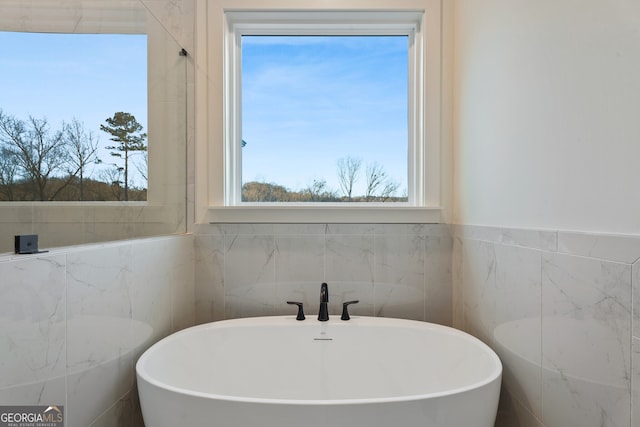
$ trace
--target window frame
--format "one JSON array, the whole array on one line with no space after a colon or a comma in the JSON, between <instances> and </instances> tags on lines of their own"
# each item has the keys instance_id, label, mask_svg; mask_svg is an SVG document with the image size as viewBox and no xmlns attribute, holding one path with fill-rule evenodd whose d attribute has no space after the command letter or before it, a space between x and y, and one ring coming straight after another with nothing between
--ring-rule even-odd
<instances>
[{"instance_id":1,"label":"window frame","mask_svg":"<svg viewBox=\"0 0 640 427\"><path fill-rule=\"evenodd\" d=\"M0 27L2 31L72 34L147 34L147 122L145 128L153 147L149 150L147 193L147 201L13 201L0 203L0 236L38 233L44 246L55 247L102 242L147 236L166 235L187 232L189 223L187 216L187 159L176 168L176 162L187 156L187 84L188 59L179 56L180 46L178 42L144 4L138 0L115 2L44 2L36 7L22 0L3 0ZM0 251L13 250L13 246L6 249L0 244ZM171 150L177 150L182 156L177 157ZM179 84L168 84L177 79Z\"/></svg>"},{"instance_id":2,"label":"window frame","mask_svg":"<svg viewBox=\"0 0 640 427\"><path fill-rule=\"evenodd\" d=\"M206 168L207 185L205 205L197 201L197 222L307 222L382 222L441 222L440 178L441 30L440 2L428 0L420 2L422 8L391 10L357 10L345 3L344 10L283 10L227 9L222 5L215 11L208 10L209 42L219 47L208 49L208 64L211 71L217 55L221 87L215 93L223 99L209 97L209 123L220 123L223 131L208 128L208 165L196 159L196 172L199 164ZM241 79L241 36L246 35L270 35L275 34L298 35L405 35L410 37L409 52L409 152L408 173L409 201L389 203L356 202L342 203L294 203L280 202L258 203L241 201L241 99L240 95ZM205 190L196 188L196 198L205 196ZM221 102L216 108L210 103Z\"/></svg>"}]
</instances>

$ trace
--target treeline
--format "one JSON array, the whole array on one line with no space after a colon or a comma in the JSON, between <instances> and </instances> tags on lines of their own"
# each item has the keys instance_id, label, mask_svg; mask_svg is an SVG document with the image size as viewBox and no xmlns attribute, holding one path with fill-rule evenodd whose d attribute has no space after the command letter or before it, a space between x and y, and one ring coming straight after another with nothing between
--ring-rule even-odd
<instances>
[{"instance_id":1,"label":"treeline","mask_svg":"<svg viewBox=\"0 0 640 427\"><path fill-rule=\"evenodd\" d=\"M244 184L242 188L242 200L246 202L289 202L293 203L298 202L406 202L408 197L382 196L371 196L367 197L363 196L355 197L340 196L337 192L323 188L322 181L305 189L296 191L277 184L252 181Z\"/></svg>"},{"instance_id":2,"label":"treeline","mask_svg":"<svg viewBox=\"0 0 640 427\"><path fill-rule=\"evenodd\" d=\"M406 195L396 196L399 184L388 176L383 166L376 162L367 164L365 170L362 169L362 159L348 156L338 160L336 167L339 190L330 188L325 179L317 179L305 188L300 190L291 190L279 184L253 181L243 184L242 191L242 201L247 202L380 202L405 202L409 200ZM363 179L364 174L364 194L360 195L353 194L357 183Z\"/></svg>"},{"instance_id":3,"label":"treeline","mask_svg":"<svg viewBox=\"0 0 640 427\"><path fill-rule=\"evenodd\" d=\"M134 186L130 181L131 156L139 152L146 154L146 133L142 133L142 127L130 113L118 112L105 120L106 124L100 126L101 130L111 136L112 145L104 147L113 159L111 163L105 162L98 156L99 140L91 130L87 130L82 122L74 118L69 122L63 122L59 129L53 130L45 118L29 117L26 121L5 113L0 108L0 201L121 201L146 200L146 189ZM142 177L146 180L147 168L145 155L144 165L135 164ZM103 165L97 172L96 165Z\"/></svg>"},{"instance_id":4,"label":"treeline","mask_svg":"<svg viewBox=\"0 0 640 427\"><path fill-rule=\"evenodd\" d=\"M117 182L109 183L89 178L84 179L81 188L79 179L75 178L70 181L60 178L52 178L48 184L48 190L56 194L54 201L124 201L124 188ZM10 185L0 185L0 202L5 201L34 201L35 192L33 187L33 183L26 181L18 181ZM147 201L147 190L143 188L129 188L128 193L129 201Z\"/></svg>"}]
</instances>

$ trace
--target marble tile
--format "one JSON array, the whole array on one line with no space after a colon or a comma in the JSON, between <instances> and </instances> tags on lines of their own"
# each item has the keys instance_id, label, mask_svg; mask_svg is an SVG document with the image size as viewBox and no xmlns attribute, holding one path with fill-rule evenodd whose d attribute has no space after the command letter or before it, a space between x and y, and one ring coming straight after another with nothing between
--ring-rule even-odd
<instances>
[{"instance_id":1,"label":"marble tile","mask_svg":"<svg viewBox=\"0 0 640 427\"><path fill-rule=\"evenodd\" d=\"M184 27L183 16L183 0L141 0L141 2L146 7L149 12L174 39L179 40L183 40L183 31Z\"/></svg>"},{"instance_id":2,"label":"marble tile","mask_svg":"<svg viewBox=\"0 0 640 427\"><path fill-rule=\"evenodd\" d=\"M98 246L84 250L72 252L67 255L67 286L68 314L69 319L84 315L117 317L130 319L132 315L131 296L130 292L133 278L132 251L132 244L127 243Z\"/></svg>"},{"instance_id":3,"label":"marble tile","mask_svg":"<svg viewBox=\"0 0 640 427\"><path fill-rule=\"evenodd\" d=\"M77 1L42 2L5 0L3 4L3 12L0 22L4 31L20 31L25 32L40 31L69 33L73 33L76 29L74 25L82 18L82 5Z\"/></svg>"},{"instance_id":4,"label":"marble tile","mask_svg":"<svg viewBox=\"0 0 640 427\"><path fill-rule=\"evenodd\" d=\"M452 266L452 259L453 243L450 233L440 235L427 235L425 239L425 320L431 322L452 326L453 322L453 316L452 307L453 303Z\"/></svg>"},{"instance_id":5,"label":"marble tile","mask_svg":"<svg viewBox=\"0 0 640 427\"><path fill-rule=\"evenodd\" d=\"M499 243L502 239L502 228L497 227L470 225L465 224L456 226L456 231L464 240L476 240L494 243Z\"/></svg>"},{"instance_id":6,"label":"marble tile","mask_svg":"<svg viewBox=\"0 0 640 427\"><path fill-rule=\"evenodd\" d=\"M539 419L535 416L523 405L516 399L512 397L508 390L503 387L501 390L500 400L496 420L495 427L545 427Z\"/></svg>"},{"instance_id":7,"label":"marble tile","mask_svg":"<svg viewBox=\"0 0 640 427\"><path fill-rule=\"evenodd\" d=\"M495 245L496 268L495 289L495 305L494 314L495 328L493 334L494 348L503 362L503 384L509 391L510 395L539 419L542 415L542 383L541 360L542 356L541 339L541 300L542 296L541 283L541 251L516 246Z\"/></svg>"},{"instance_id":8,"label":"marble tile","mask_svg":"<svg viewBox=\"0 0 640 427\"><path fill-rule=\"evenodd\" d=\"M238 223L236 224L223 224L220 226L226 237L232 239L236 236L240 235L245 236L273 236L275 233L275 224L259 224L261 223L251 224Z\"/></svg>"},{"instance_id":9,"label":"marble tile","mask_svg":"<svg viewBox=\"0 0 640 427\"><path fill-rule=\"evenodd\" d=\"M448 237L453 239L455 226L450 224L418 224L422 230L422 234L425 236L438 237Z\"/></svg>"},{"instance_id":10,"label":"marble tile","mask_svg":"<svg viewBox=\"0 0 640 427\"><path fill-rule=\"evenodd\" d=\"M74 32L87 33L97 31L107 33L111 32L116 34L124 32L126 30L134 32L132 33L144 32L147 13L141 2L124 2L82 1L82 18L71 31Z\"/></svg>"},{"instance_id":11,"label":"marble tile","mask_svg":"<svg viewBox=\"0 0 640 427\"><path fill-rule=\"evenodd\" d=\"M432 235L436 234L436 229L430 229L431 233L425 232L426 224L375 224L374 233L377 235L417 235L421 236L428 235Z\"/></svg>"},{"instance_id":12,"label":"marble tile","mask_svg":"<svg viewBox=\"0 0 640 427\"><path fill-rule=\"evenodd\" d=\"M340 224L333 223L325 225L325 233L328 235L371 235L375 233L377 226L374 224Z\"/></svg>"},{"instance_id":13,"label":"marble tile","mask_svg":"<svg viewBox=\"0 0 640 427\"><path fill-rule=\"evenodd\" d=\"M225 239L224 283L225 289L225 312L227 318L260 316L273 315L276 301L275 260L275 238L271 235L227 235Z\"/></svg>"},{"instance_id":14,"label":"marble tile","mask_svg":"<svg viewBox=\"0 0 640 427\"><path fill-rule=\"evenodd\" d=\"M277 235L275 239L275 278L278 283L299 282L316 282L318 285L325 280L324 269L325 247L325 239L323 234L319 235Z\"/></svg>"},{"instance_id":15,"label":"marble tile","mask_svg":"<svg viewBox=\"0 0 640 427\"><path fill-rule=\"evenodd\" d=\"M224 265L224 236L220 235L196 235L194 240L195 252L194 278L195 282L195 322L199 324L224 319L225 315Z\"/></svg>"},{"instance_id":16,"label":"marble tile","mask_svg":"<svg viewBox=\"0 0 640 427\"><path fill-rule=\"evenodd\" d=\"M133 207L129 209L125 206L109 206L103 208L99 206L88 206L82 209L84 214L83 227L83 237L85 243L101 242L119 240L123 240L135 235L135 228L134 219L141 211L141 207Z\"/></svg>"},{"instance_id":17,"label":"marble tile","mask_svg":"<svg viewBox=\"0 0 640 427\"><path fill-rule=\"evenodd\" d=\"M195 325L195 302L194 261L195 253L193 236L186 235L173 237L176 253L173 264L170 271L172 278L172 333L179 330Z\"/></svg>"},{"instance_id":18,"label":"marble tile","mask_svg":"<svg viewBox=\"0 0 640 427\"><path fill-rule=\"evenodd\" d=\"M145 427L139 397L138 388L134 384L134 387L129 394L129 398L132 404L132 427Z\"/></svg>"},{"instance_id":19,"label":"marble tile","mask_svg":"<svg viewBox=\"0 0 640 427\"><path fill-rule=\"evenodd\" d=\"M526 248L543 250L548 251L557 251L558 241L558 233L554 231L529 229L501 228L500 243L507 245L521 246Z\"/></svg>"},{"instance_id":20,"label":"marble tile","mask_svg":"<svg viewBox=\"0 0 640 427\"><path fill-rule=\"evenodd\" d=\"M324 236L325 232L326 226L325 224L273 224L273 231L275 236L286 236L290 235L299 236Z\"/></svg>"},{"instance_id":21,"label":"marble tile","mask_svg":"<svg viewBox=\"0 0 640 427\"><path fill-rule=\"evenodd\" d=\"M276 292L274 308L276 315L297 315L297 306L286 304L287 301L303 302L303 310L306 316L315 317L319 310L319 302L320 282L316 280L310 281L300 281L278 282L276 288ZM332 298L331 290L333 289L333 282L330 287L330 303Z\"/></svg>"},{"instance_id":22,"label":"marble tile","mask_svg":"<svg viewBox=\"0 0 640 427\"><path fill-rule=\"evenodd\" d=\"M132 396L135 391L128 392L113 405L92 422L88 427L110 427L114 426L123 427L133 427L134 417L133 410L134 412L134 406ZM140 427L143 427L143 424L139 424Z\"/></svg>"},{"instance_id":23,"label":"marble tile","mask_svg":"<svg viewBox=\"0 0 640 427\"><path fill-rule=\"evenodd\" d=\"M454 233L452 260L452 326L458 329L464 329L464 316L463 279L462 275L463 265L463 250L464 242L460 236Z\"/></svg>"},{"instance_id":24,"label":"marble tile","mask_svg":"<svg viewBox=\"0 0 640 427\"><path fill-rule=\"evenodd\" d=\"M225 236L225 285L232 286L236 286L259 283L273 282L275 279L275 240L273 236L251 235L237 235L235 236Z\"/></svg>"},{"instance_id":25,"label":"marble tile","mask_svg":"<svg viewBox=\"0 0 640 427\"><path fill-rule=\"evenodd\" d=\"M66 405L66 376L61 375L50 378L21 384L14 386L0 386L0 401L2 405Z\"/></svg>"},{"instance_id":26,"label":"marble tile","mask_svg":"<svg viewBox=\"0 0 640 427\"><path fill-rule=\"evenodd\" d=\"M40 250L71 245L76 245L84 242L83 228L82 223L84 214L83 209L76 206L68 206L56 204L43 204L34 210L34 214L33 233L39 235L39 246Z\"/></svg>"},{"instance_id":27,"label":"marble tile","mask_svg":"<svg viewBox=\"0 0 640 427\"><path fill-rule=\"evenodd\" d=\"M225 233L225 224L211 223L207 223L203 224L192 224L192 231L196 239L200 237L207 236L220 236L224 237Z\"/></svg>"},{"instance_id":28,"label":"marble tile","mask_svg":"<svg viewBox=\"0 0 640 427\"><path fill-rule=\"evenodd\" d=\"M374 279L374 239L373 235L354 235L326 235L325 272L325 277L327 282L347 282L351 281L358 282L373 283Z\"/></svg>"},{"instance_id":29,"label":"marble tile","mask_svg":"<svg viewBox=\"0 0 640 427\"><path fill-rule=\"evenodd\" d=\"M135 353L134 327L131 290L133 285L132 243L118 243L91 248L67 254L67 397L67 420L70 425L86 425L111 406L118 396L130 389L134 381L133 357ZM145 325L143 339L150 335L150 328Z\"/></svg>"},{"instance_id":30,"label":"marble tile","mask_svg":"<svg viewBox=\"0 0 640 427\"><path fill-rule=\"evenodd\" d=\"M375 261L374 250L374 238L373 234L360 235L356 234L349 234L345 235L326 235L325 252L325 277L330 287L330 303L329 307L330 313L340 314L342 309L342 302L359 299L360 303L350 309L350 313L371 316L375 314L374 295L374 265Z\"/></svg>"},{"instance_id":31,"label":"marble tile","mask_svg":"<svg viewBox=\"0 0 640 427\"><path fill-rule=\"evenodd\" d=\"M632 403L631 426L640 426L640 338L633 337L632 342L632 365L633 369L631 381L632 383Z\"/></svg>"},{"instance_id":32,"label":"marble tile","mask_svg":"<svg viewBox=\"0 0 640 427\"><path fill-rule=\"evenodd\" d=\"M225 318L239 318L250 317L271 316L276 314L276 304L282 310L281 301L276 301L277 289L277 285L274 281L267 283L249 283L241 285L230 285L225 287Z\"/></svg>"},{"instance_id":33,"label":"marble tile","mask_svg":"<svg viewBox=\"0 0 640 427\"><path fill-rule=\"evenodd\" d=\"M330 297L329 306L329 313L333 316L340 316L342 312L342 306L343 302L358 300L359 303L351 305L348 310L351 316L375 316L375 305L374 284L371 282L347 281L331 281L329 285L329 293Z\"/></svg>"},{"instance_id":34,"label":"marble tile","mask_svg":"<svg viewBox=\"0 0 640 427\"><path fill-rule=\"evenodd\" d=\"M495 279L496 257L493 243L474 240L465 240L463 248L462 273L463 285L464 330L489 344L492 342L494 324L495 302Z\"/></svg>"},{"instance_id":35,"label":"marble tile","mask_svg":"<svg viewBox=\"0 0 640 427\"><path fill-rule=\"evenodd\" d=\"M640 259L640 237L636 236L611 235L601 234L569 232L559 232L558 239L558 251L562 253L619 262L631 264Z\"/></svg>"},{"instance_id":36,"label":"marble tile","mask_svg":"<svg viewBox=\"0 0 640 427\"><path fill-rule=\"evenodd\" d=\"M495 245L496 273L496 300L495 317L497 325L510 321L533 318L539 319L541 314L541 284L542 252L526 248L503 245Z\"/></svg>"},{"instance_id":37,"label":"marble tile","mask_svg":"<svg viewBox=\"0 0 640 427\"><path fill-rule=\"evenodd\" d=\"M174 260L177 255L177 248L172 238L153 238L134 241L132 256L133 275L131 292L132 298L132 318L136 321L151 327L152 333L144 343L137 347L137 351L141 354L148 346L171 333L172 328L171 321L172 299L172 278L171 271Z\"/></svg>"},{"instance_id":38,"label":"marble tile","mask_svg":"<svg viewBox=\"0 0 640 427\"><path fill-rule=\"evenodd\" d=\"M632 322L632 335L635 337L640 338L640 260L632 265L632 311L633 315Z\"/></svg>"},{"instance_id":39,"label":"marble tile","mask_svg":"<svg viewBox=\"0 0 640 427\"><path fill-rule=\"evenodd\" d=\"M66 423L71 426L88 426L115 403L133 387L133 376L129 375L133 370L134 362L133 354L117 357L86 369L69 370L67 377L68 398L66 409Z\"/></svg>"},{"instance_id":40,"label":"marble tile","mask_svg":"<svg viewBox=\"0 0 640 427\"><path fill-rule=\"evenodd\" d=\"M418 283L411 284L376 283L374 286L374 316L385 317L400 318L423 321L425 320L425 314L424 282L419 287Z\"/></svg>"},{"instance_id":41,"label":"marble tile","mask_svg":"<svg viewBox=\"0 0 640 427\"><path fill-rule=\"evenodd\" d=\"M596 426L628 426L630 418L631 360L630 336L631 332L631 266L617 263L553 253L544 253L542 261L542 305L543 311L542 332L543 366L543 422L548 426L580 425L585 427Z\"/></svg>"},{"instance_id":42,"label":"marble tile","mask_svg":"<svg viewBox=\"0 0 640 427\"><path fill-rule=\"evenodd\" d=\"M0 260L14 253L14 241L10 236L13 236L23 234L33 234L33 226L31 214L31 207L26 207L21 210L14 209L6 215L4 209L2 215L3 217L0 221L0 236L8 236L0 240ZM14 218L14 214L22 214L21 218ZM7 210L7 207L2 208Z\"/></svg>"},{"instance_id":43,"label":"marble tile","mask_svg":"<svg viewBox=\"0 0 640 427\"><path fill-rule=\"evenodd\" d=\"M186 220L184 212L184 206L180 206L174 203L166 202L161 209L150 206L143 207L134 217L136 222L133 224L134 234L128 236L124 239L130 239L132 235L138 238L142 238L162 236L184 233L186 230ZM171 186L164 186L166 195L174 190L167 188ZM159 183L157 187L161 187Z\"/></svg>"},{"instance_id":44,"label":"marble tile","mask_svg":"<svg viewBox=\"0 0 640 427\"><path fill-rule=\"evenodd\" d=\"M375 235L375 275L374 279L375 307L374 306L376 316L405 318L416 320L424 320L425 306L425 238L415 234L396 234Z\"/></svg>"},{"instance_id":45,"label":"marble tile","mask_svg":"<svg viewBox=\"0 0 640 427\"><path fill-rule=\"evenodd\" d=\"M65 402L65 387L59 378L64 378L67 359L65 336L66 302L65 298L66 286L65 275L66 259L64 255L41 256L29 255L22 259L0 264L0 306L0 387L2 396L6 394L8 388L25 398L24 402L39 403L44 396L60 405Z\"/></svg>"},{"instance_id":46,"label":"marble tile","mask_svg":"<svg viewBox=\"0 0 640 427\"><path fill-rule=\"evenodd\" d=\"M275 243L276 247L275 274L277 285L275 301L276 314L295 314L296 308L286 304L286 301L295 301L303 303L307 314L317 313L319 305L318 301L320 284L325 281L324 270L325 241L324 234L290 235L276 235Z\"/></svg>"},{"instance_id":47,"label":"marble tile","mask_svg":"<svg viewBox=\"0 0 640 427\"><path fill-rule=\"evenodd\" d=\"M467 225L456 225L454 232L462 238L472 240L477 240L514 246L521 246L526 248L553 251L557 251L557 232L548 230L526 229L487 226Z\"/></svg>"}]
</instances>

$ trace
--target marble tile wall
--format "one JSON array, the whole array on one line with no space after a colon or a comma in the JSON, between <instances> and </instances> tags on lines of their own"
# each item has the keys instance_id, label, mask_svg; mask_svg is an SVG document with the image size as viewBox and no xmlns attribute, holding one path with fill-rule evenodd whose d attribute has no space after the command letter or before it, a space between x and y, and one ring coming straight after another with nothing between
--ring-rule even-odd
<instances>
[{"instance_id":1,"label":"marble tile wall","mask_svg":"<svg viewBox=\"0 0 640 427\"><path fill-rule=\"evenodd\" d=\"M640 424L640 237L539 230L527 230L457 225L454 229L453 281L454 295L454 326L474 334L492 346L500 356L504 366L503 389L497 427L603 427L635 426Z\"/></svg>"},{"instance_id":2,"label":"marble tile wall","mask_svg":"<svg viewBox=\"0 0 640 427\"><path fill-rule=\"evenodd\" d=\"M0 258L0 396L1 404L65 404L66 426L105 426L122 425L143 426L135 386L135 361L146 348L164 336L194 324L193 236L171 236L65 248L37 255L7 256Z\"/></svg>"},{"instance_id":3,"label":"marble tile wall","mask_svg":"<svg viewBox=\"0 0 640 427\"><path fill-rule=\"evenodd\" d=\"M451 262L452 240L449 225L415 224L222 224L206 226L195 235L196 323L202 323L229 318L286 314L295 313L295 307L286 304L287 300L303 301L306 315L317 315L320 283L325 281L329 284L330 314L340 315L343 301L358 299L360 303L351 307L350 312L361 315L397 317L429 321L448 325L452 324L451 297Z\"/></svg>"}]
</instances>

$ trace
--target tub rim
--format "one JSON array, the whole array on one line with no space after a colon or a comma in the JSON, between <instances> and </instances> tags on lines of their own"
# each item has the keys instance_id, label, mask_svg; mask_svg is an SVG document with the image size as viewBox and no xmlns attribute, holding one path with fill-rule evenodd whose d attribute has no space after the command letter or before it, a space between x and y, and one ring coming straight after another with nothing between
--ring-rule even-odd
<instances>
[{"instance_id":1,"label":"tub rim","mask_svg":"<svg viewBox=\"0 0 640 427\"><path fill-rule=\"evenodd\" d=\"M246 327L253 325L256 321L261 322L274 322L276 325L284 321L298 323L295 316L276 316L251 317L220 320L193 326L175 332L167 336L150 346L138 359L135 366L136 376L155 387L175 393L188 396L230 402L275 405L315 406L344 405L358 405L416 401L446 397L485 387L496 381L500 382L503 369L502 363L495 351L482 341L467 332L451 327L434 323L407 319L366 316L351 316L351 320L355 323L363 322L381 322L402 324L415 328L425 328L438 329L471 341L486 353L494 363L494 369L486 378L461 387L435 392L402 396L348 399L296 399L264 398L224 395L197 391L171 385L151 377L150 373L145 370L144 363L160 347L174 339L177 334L195 333L198 329L206 329L214 327L226 327L230 323L247 324ZM333 315L327 323L347 326ZM258 323L259 327L266 323Z\"/></svg>"}]
</instances>

